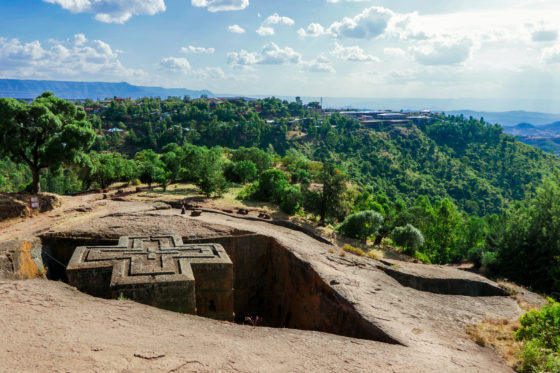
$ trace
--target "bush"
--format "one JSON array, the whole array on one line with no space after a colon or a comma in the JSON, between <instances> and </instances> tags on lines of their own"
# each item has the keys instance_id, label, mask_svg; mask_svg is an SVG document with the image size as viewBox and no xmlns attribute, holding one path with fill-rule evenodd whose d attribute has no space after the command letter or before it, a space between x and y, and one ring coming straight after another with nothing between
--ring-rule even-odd
<instances>
[{"instance_id":1,"label":"bush","mask_svg":"<svg viewBox=\"0 0 560 373\"><path fill-rule=\"evenodd\" d=\"M248 185L241 190L238 194L236 198L242 200L252 200L256 194L259 185L258 181L256 182Z\"/></svg>"},{"instance_id":2,"label":"bush","mask_svg":"<svg viewBox=\"0 0 560 373\"><path fill-rule=\"evenodd\" d=\"M338 230L339 232L348 237L365 240L372 235L377 235L384 221L383 216L377 212L373 211L364 211L350 215L346 218L343 223L339 225Z\"/></svg>"},{"instance_id":3,"label":"bush","mask_svg":"<svg viewBox=\"0 0 560 373\"><path fill-rule=\"evenodd\" d=\"M416 251L413 256L418 262L426 264L431 264L430 258L425 254L419 251Z\"/></svg>"},{"instance_id":4,"label":"bush","mask_svg":"<svg viewBox=\"0 0 560 373\"><path fill-rule=\"evenodd\" d=\"M560 352L560 304L551 298L548 298L548 304L544 306L541 310L533 310L528 312L521 317L520 322L523 327L516 332L516 338L519 340L526 340L535 339L541 342L543 346L556 352Z\"/></svg>"},{"instance_id":5,"label":"bush","mask_svg":"<svg viewBox=\"0 0 560 373\"><path fill-rule=\"evenodd\" d=\"M300 183L303 185L308 185L311 183L312 179L311 174L307 171L304 169L300 169L291 173L291 179L292 183Z\"/></svg>"},{"instance_id":6,"label":"bush","mask_svg":"<svg viewBox=\"0 0 560 373\"><path fill-rule=\"evenodd\" d=\"M236 175L238 180L242 183L246 183L254 180L257 174L257 168L255 164L251 161L247 160L243 160L238 162L234 164L232 172Z\"/></svg>"},{"instance_id":7,"label":"bush","mask_svg":"<svg viewBox=\"0 0 560 373\"><path fill-rule=\"evenodd\" d=\"M260 200L265 201L270 201L275 203L279 203L282 201L283 191L290 186L283 171L276 169L272 169L264 172L260 175L259 180L258 186L255 197Z\"/></svg>"},{"instance_id":8,"label":"bush","mask_svg":"<svg viewBox=\"0 0 560 373\"><path fill-rule=\"evenodd\" d=\"M485 251L487 252L483 252L481 260L481 265L485 268L487 269L492 268L496 265L497 261L497 253L495 252Z\"/></svg>"},{"instance_id":9,"label":"bush","mask_svg":"<svg viewBox=\"0 0 560 373\"><path fill-rule=\"evenodd\" d=\"M548 297L548 304L544 306L541 310L533 310L528 312L521 317L520 322L522 326L515 334L516 340L526 341L525 345L520 355L522 359L521 367L521 371L526 372L539 372L543 371L556 372L560 372L560 304L552 299Z\"/></svg>"},{"instance_id":10,"label":"bush","mask_svg":"<svg viewBox=\"0 0 560 373\"><path fill-rule=\"evenodd\" d=\"M280 207L286 214L292 215L296 213L300 209L301 205L302 198L302 194L298 186L290 186L283 190L282 197L280 203Z\"/></svg>"},{"instance_id":11,"label":"bush","mask_svg":"<svg viewBox=\"0 0 560 373\"><path fill-rule=\"evenodd\" d=\"M394 229L391 235L393 242L397 245L405 248L405 253L409 255L415 255L416 250L424 245L424 238L421 232L416 228L410 224L405 225L407 226L398 227Z\"/></svg>"},{"instance_id":12,"label":"bush","mask_svg":"<svg viewBox=\"0 0 560 373\"><path fill-rule=\"evenodd\" d=\"M256 148L246 148L242 147L237 149L232 152L232 160L235 162L247 161L251 161L256 167L259 174L266 170L272 167L272 156L264 151L260 149Z\"/></svg>"},{"instance_id":13,"label":"bush","mask_svg":"<svg viewBox=\"0 0 560 373\"><path fill-rule=\"evenodd\" d=\"M522 373L537 373L541 372L560 373L560 359L557 354L552 353L543 348L537 340L529 340L524 346L519 355L521 362L518 368Z\"/></svg>"}]
</instances>

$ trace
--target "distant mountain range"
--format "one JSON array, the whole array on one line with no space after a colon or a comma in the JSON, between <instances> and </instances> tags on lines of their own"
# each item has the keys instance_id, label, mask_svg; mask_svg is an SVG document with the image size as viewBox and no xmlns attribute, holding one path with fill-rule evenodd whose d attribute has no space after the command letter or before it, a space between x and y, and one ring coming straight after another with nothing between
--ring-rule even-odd
<instances>
[{"instance_id":1,"label":"distant mountain range","mask_svg":"<svg viewBox=\"0 0 560 373\"><path fill-rule=\"evenodd\" d=\"M463 114L467 118L471 116L479 120L482 116L486 122L493 124L499 124L504 127L509 126L514 126L523 123L539 126L550 124L550 123L560 121L560 114L552 114L536 112L522 111L492 112L487 112L467 110L455 110L451 111L445 111L446 114L453 115L459 115Z\"/></svg>"},{"instance_id":2,"label":"distant mountain range","mask_svg":"<svg viewBox=\"0 0 560 373\"><path fill-rule=\"evenodd\" d=\"M159 97L166 98L169 96L189 96L196 99L202 95L206 95L210 97L216 97L212 92L205 90L172 89L157 87L135 86L125 82L120 83L98 82L83 82L61 81L0 79L0 97L6 97L26 99L32 99L47 91L53 92L59 97L67 99L83 99L90 98L94 100L115 97L130 97L134 99L141 97Z\"/></svg>"},{"instance_id":3,"label":"distant mountain range","mask_svg":"<svg viewBox=\"0 0 560 373\"><path fill-rule=\"evenodd\" d=\"M504 126L504 131L509 134L513 136L543 137L560 137L560 121L544 125L536 126L532 124L523 122L518 124L515 126Z\"/></svg>"},{"instance_id":4,"label":"distant mountain range","mask_svg":"<svg viewBox=\"0 0 560 373\"><path fill-rule=\"evenodd\" d=\"M549 124L537 126L530 123L523 122L513 126L504 126L504 132L510 135L515 136L522 142L539 148L543 150L560 156L560 120Z\"/></svg>"}]
</instances>

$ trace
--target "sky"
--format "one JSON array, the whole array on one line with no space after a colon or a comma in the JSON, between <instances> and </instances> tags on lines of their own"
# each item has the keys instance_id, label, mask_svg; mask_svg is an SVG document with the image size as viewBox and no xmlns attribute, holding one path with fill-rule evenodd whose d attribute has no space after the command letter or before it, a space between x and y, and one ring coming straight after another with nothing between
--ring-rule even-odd
<instances>
[{"instance_id":1,"label":"sky","mask_svg":"<svg viewBox=\"0 0 560 373\"><path fill-rule=\"evenodd\" d=\"M344 97L531 100L560 100L560 41L559 32L560 0L281 0L0 0L0 78L125 82L132 84L194 89L208 89L216 93L255 95Z\"/></svg>"}]
</instances>

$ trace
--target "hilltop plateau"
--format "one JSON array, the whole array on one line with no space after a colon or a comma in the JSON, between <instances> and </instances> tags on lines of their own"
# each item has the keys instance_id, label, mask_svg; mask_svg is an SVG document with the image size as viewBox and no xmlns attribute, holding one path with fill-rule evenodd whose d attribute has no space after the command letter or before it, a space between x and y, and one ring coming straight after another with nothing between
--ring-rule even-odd
<instances>
[{"instance_id":1,"label":"hilltop plateau","mask_svg":"<svg viewBox=\"0 0 560 373\"><path fill-rule=\"evenodd\" d=\"M263 209L250 207L247 215L238 215L227 202L222 207L215 201L209 205L199 198L196 207L204 211L196 218L175 209L177 198L167 201L128 189L121 193L93 194L61 198L61 206L33 218L9 220L1 223L0 263L12 263L1 268L0 299L1 333L5 336L0 343L0 356L7 370L68 370L143 371L325 371L434 372L511 372L496 350L476 344L467 333L469 326L488 320L514 322L522 313L526 302L541 305L543 300L524 289L512 298L501 286L483 277L450 266L429 266L391 259L371 259L347 254L339 247L304 230L295 230L255 217ZM218 240L223 237L232 242L249 237L272 239L277 243L270 247L248 243L236 250L252 250L252 254L268 263L260 268L238 267L239 273L261 273L250 283L236 283L239 292L261 283L267 291L254 293L260 300L254 314L246 316L253 320L260 316L263 326L253 326L250 321L239 324L174 313L124 300L102 300L79 292L62 282L43 279L17 280L13 278L38 277L45 272L21 271L38 264L48 266L46 278L55 279L70 249L81 242L114 242L121 235L155 235L164 233L181 235L184 240ZM277 314L267 307L273 301L291 313L291 319L276 320ZM353 329L352 320L364 320L360 329ZM33 248L26 252L21 242L33 242ZM351 337L353 330L362 330L362 338ZM233 256L234 267L245 265Z\"/></svg>"}]
</instances>

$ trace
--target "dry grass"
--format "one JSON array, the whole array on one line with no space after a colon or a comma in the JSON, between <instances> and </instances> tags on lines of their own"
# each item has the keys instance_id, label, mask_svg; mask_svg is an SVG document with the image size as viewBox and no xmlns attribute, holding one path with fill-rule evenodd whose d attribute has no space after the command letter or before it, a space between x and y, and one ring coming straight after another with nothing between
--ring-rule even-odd
<instances>
[{"instance_id":1,"label":"dry grass","mask_svg":"<svg viewBox=\"0 0 560 373\"><path fill-rule=\"evenodd\" d=\"M346 252L351 253L355 255L362 256L366 256L366 254L362 249L354 247L348 244L346 244L342 246L342 249Z\"/></svg>"},{"instance_id":2,"label":"dry grass","mask_svg":"<svg viewBox=\"0 0 560 373\"><path fill-rule=\"evenodd\" d=\"M522 342L515 341L514 334L521 326L518 320L514 321L502 320L488 320L476 325L471 325L467 326L466 332L478 345L493 348L506 361L507 365L513 368L517 366L520 362L518 356L523 346Z\"/></svg>"}]
</instances>

